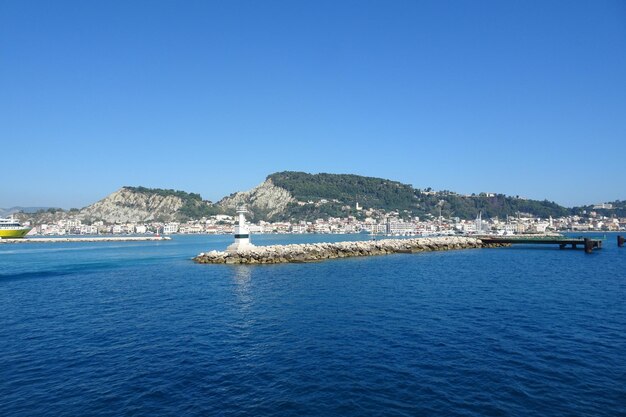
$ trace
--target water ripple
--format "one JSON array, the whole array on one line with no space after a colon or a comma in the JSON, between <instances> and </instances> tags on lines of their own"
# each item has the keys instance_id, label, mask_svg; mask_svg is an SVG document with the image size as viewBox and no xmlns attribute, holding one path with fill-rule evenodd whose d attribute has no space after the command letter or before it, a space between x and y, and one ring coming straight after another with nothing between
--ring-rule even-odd
<instances>
[{"instance_id":1,"label":"water ripple","mask_svg":"<svg viewBox=\"0 0 626 417\"><path fill-rule=\"evenodd\" d=\"M0 259L0 415L22 416L217 415L283 416L327 415L546 416L577 415L611 416L626 415L626 364L622 356L626 349L626 286L622 272L625 251L609 246L592 258L575 251L507 249L399 255L311 264L259 267L199 266L189 262L189 255L206 250L206 236L175 239L172 245L98 246L99 250L29 248L24 254L12 249Z\"/></svg>"}]
</instances>

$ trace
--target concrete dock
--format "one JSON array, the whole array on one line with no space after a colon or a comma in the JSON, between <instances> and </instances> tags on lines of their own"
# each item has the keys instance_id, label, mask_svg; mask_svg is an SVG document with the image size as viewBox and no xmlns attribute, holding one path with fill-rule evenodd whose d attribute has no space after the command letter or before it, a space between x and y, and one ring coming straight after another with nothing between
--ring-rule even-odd
<instances>
[{"instance_id":1,"label":"concrete dock","mask_svg":"<svg viewBox=\"0 0 626 417\"><path fill-rule=\"evenodd\" d=\"M171 240L171 238L166 236L116 236L114 237L70 237L36 238L4 239L0 239L0 244L21 243L63 243L86 242L132 242L155 241L164 241Z\"/></svg>"},{"instance_id":2,"label":"concrete dock","mask_svg":"<svg viewBox=\"0 0 626 417\"><path fill-rule=\"evenodd\" d=\"M559 245L562 250L569 245L574 249L575 249L579 246L585 249L585 253L592 253L593 249L602 249L602 239L595 239L579 237L577 238L561 236L512 236L508 237L504 236L481 236L480 239L485 243L516 244L540 244L544 245L549 244ZM618 246L619 244L619 236L618 238Z\"/></svg>"}]
</instances>

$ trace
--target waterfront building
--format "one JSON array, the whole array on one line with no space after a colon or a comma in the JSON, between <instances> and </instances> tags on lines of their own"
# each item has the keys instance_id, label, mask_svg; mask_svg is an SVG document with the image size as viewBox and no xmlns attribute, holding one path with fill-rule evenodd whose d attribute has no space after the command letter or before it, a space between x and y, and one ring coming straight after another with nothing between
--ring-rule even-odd
<instances>
[{"instance_id":1,"label":"waterfront building","mask_svg":"<svg viewBox=\"0 0 626 417\"><path fill-rule=\"evenodd\" d=\"M264 227L260 225L257 225L251 224L248 226L250 234L255 233L259 234L264 232Z\"/></svg>"},{"instance_id":2,"label":"waterfront building","mask_svg":"<svg viewBox=\"0 0 626 417\"><path fill-rule=\"evenodd\" d=\"M388 221L387 226L387 234L392 235L408 235L416 233L416 228L415 224L405 222L398 220L394 221Z\"/></svg>"},{"instance_id":3,"label":"waterfront building","mask_svg":"<svg viewBox=\"0 0 626 417\"><path fill-rule=\"evenodd\" d=\"M179 224L177 223L175 223L171 222L173 223L168 223L163 226L163 234L172 234L177 233L179 229Z\"/></svg>"}]
</instances>

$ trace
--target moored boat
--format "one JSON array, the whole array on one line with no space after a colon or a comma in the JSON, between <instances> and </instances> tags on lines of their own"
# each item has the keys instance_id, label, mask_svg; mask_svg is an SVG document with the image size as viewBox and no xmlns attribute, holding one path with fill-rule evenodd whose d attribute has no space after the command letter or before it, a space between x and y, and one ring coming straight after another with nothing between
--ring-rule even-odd
<instances>
[{"instance_id":1,"label":"moored boat","mask_svg":"<svg viewBox=\"0 0 626 417\"><path fill-rule=\"evenodd\" d=\"M13 218L0 218L0 238L6 239L23 238L32 228L21 225L18 221Z\"/></svg>"}]
</instances>

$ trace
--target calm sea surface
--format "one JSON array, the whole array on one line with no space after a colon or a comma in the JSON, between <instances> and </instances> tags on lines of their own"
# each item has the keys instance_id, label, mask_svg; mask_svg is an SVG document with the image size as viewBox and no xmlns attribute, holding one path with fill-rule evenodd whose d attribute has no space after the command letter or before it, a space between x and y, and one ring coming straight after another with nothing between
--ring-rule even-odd
<instances>
[{"instance_id":1,"label":"calm sea surface","mask_svg":"<svg viewBox=\"0 0 626 417\"><path fill-rule=\"evenodd\" d=\"M617 249L614 235L608 235L603 249L587 256L581 251L525 247L442 252L336 260L319 263L258 266L195 265L190 258L200 252L224 247L232 241L230 236L174 236L171 242L27 244L0 245L0 416L240 415L347 416L377 415L438 416L626 416L626 248ZM359 236L253 236L256 244L355 239Z\"/></svg>"}]
</instances>

